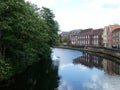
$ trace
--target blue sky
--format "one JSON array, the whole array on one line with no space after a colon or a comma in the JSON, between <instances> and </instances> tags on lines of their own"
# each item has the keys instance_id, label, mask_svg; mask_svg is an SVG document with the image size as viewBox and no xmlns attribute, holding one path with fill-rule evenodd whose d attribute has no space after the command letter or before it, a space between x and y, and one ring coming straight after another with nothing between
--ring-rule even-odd
<instances>
[{"instance_id":1,"label":"blue sky","mask_svg":"<svg viewBox=\"0 0 120 90\"><path fill-rule=\"evenodd\" d=\"M69 31L74 29L78 29L95 28L102 28L110 24L120 24L120 0L26 0L38 5L38 7L40 7L44 6L50 8L52 10L56 17L55 18L58 22L60 26L60 30L63 31Z\"/></svg>"}]
</instances>

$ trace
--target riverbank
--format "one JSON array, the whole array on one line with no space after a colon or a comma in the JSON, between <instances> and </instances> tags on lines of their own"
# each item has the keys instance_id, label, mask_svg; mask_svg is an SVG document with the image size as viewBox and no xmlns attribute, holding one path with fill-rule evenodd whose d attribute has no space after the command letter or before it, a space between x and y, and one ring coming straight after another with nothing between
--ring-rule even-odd
<instances>
[{"instance_id":1,"label":"riverbank","mask_svg":"<svg viewBox=\"0 0 120 90\"><path fill-rule=\"evenodd\" d=\"M55 46L55 48L71 49L74 50L83 51L90 52L97 53L101 54L106 55L117 58L118 59L120 59L120 52L114 51L110 50L112 49L99 48L95 48L91 47L93 48L89 47L79 48L67 46Z\"/></svg>"}]
</instances>

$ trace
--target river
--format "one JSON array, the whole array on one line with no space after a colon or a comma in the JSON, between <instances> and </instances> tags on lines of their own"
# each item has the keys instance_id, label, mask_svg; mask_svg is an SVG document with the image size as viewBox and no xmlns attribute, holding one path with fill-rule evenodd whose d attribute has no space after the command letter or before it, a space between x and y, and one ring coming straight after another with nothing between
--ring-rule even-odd
<instances>
[{"instance_id":1,"label":"river","mask_svg":"<svg viewBox=\"0 0 120 90\"><path fill-rule=\"evenodd\" d=\"M45 59L41 60L40 61L35 63L27 69L23 73L19 74L16 75L9 80L0 82L0 90L120 90L120 64L116 58L113 58L109 56L102 55L95 53L90 53L73 50L65 49L53 48L52 51L52 55L51 53L52 61L50 58L46 60Z\"/></svg>"},{"instance_id":2,"label":"river","mask_svg":"<svg viewBox=\"0 0 120 90\"><path fill-rule=\"evenodd\" d=\"M111 58L107 57L107 59L103 57L99 56L95 54L87 53L82 52L73 50L63 49L54 48L53 50L52 57L53 55L53 60L58 60L59 62L59 67L58 71L60 78L58 89L59 90L120 90L120 64L117 62L115 62L115 58L113 61Z\"/></svg>"}]
</instances>

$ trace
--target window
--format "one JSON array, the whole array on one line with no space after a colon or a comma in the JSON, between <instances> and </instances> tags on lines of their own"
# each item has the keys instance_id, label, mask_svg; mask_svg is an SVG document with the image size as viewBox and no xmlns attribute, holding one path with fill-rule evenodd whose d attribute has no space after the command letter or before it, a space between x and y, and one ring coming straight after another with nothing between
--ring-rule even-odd
<instances>
[{"instance_id":1,"label":"window","mask_svg":"<svg viewBox=\"0 0 120 90\"><path fill-rule=\"evenodd\" d=\"M97 37L98 39L98 34Z\"/></svg>"}]
</instances>

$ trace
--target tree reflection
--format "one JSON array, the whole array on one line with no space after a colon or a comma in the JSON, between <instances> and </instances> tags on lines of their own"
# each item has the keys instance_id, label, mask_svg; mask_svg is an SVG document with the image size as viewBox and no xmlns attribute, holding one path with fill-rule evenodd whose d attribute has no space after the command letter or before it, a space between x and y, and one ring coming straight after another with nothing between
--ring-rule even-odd
<instances>
[{"instance_id":1,"label":"tree reflection","mask_svg":"<svg viewBox=\"0 0 120 90\"><path fill-rule=\"evenodd\" d=\"M58 65L54 65L51 60L42 60L38 63L35 63L35 64L28 68L28 70L25 70L27 71L23 73L15 76L14 79L13 79L9 82L11 83L13 84L11 84L6 87L0 87L0 90L57 90L57 88L59 84L58 68Z\"/></svg>"}]
</instances>

